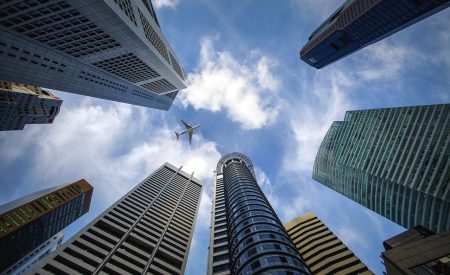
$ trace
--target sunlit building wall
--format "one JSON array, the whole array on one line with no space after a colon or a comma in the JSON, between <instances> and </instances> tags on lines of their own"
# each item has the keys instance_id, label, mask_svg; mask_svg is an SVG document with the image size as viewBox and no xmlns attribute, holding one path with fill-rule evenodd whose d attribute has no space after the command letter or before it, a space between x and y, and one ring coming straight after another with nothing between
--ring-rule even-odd
<instances>
[{"instance_id":1,"label":"sunlit building wall","mask_svg":"<svg viewBox=\"0 0 450 275\"><path fill-rule=\"evenodd\" d=\"M306 264L313 274L355 274L368 275L373 274L367 267L340 239L313 213L308 213L292 220L284 225L288 233L299 252L303 257Z\"/></svg>"}]
</instances>

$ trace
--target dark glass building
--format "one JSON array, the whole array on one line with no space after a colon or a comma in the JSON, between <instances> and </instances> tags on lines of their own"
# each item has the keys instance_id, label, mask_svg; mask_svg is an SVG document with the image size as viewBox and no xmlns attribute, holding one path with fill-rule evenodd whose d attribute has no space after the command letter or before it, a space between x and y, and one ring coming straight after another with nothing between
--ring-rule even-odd
<instances>
[{"instance_id":1,"label":"dark glass building","mask_svg":"<svg viewBox=\"0 0 450 275\"><path fill-rule=\"evenodd\" d=\"M201 183L193 176L170 164L166 163L145 179L129 192L90 223L58 249L42 260L31 270L30 274L152 274L156 275L167 274L184 274L202 191Z\"/></svg>"},{"instance_id":2,"label":"dark glass building","mask_svg":"<svg viewBox=\"0 0 450 275\"><path fill-rule=\"evenodd\" d=\"M416 226L383 242L385 250L382 254L383 262L386 268L387 274L392 275L439 275L450 274L450 230L436 234L420 226Z\"/></svg>"},{"instance_id":3,"label":"dark glass building","mask_svg":"<svg viewBox=\"0 0 450 275\"><path fill-rule=\"evenodd\" d=\"M46 189L16 200L2 206L0 206L0 253L1 257L0 266L0 273L42 244L52 237L68 225L87 212L88 212L93 191L93 187L86 181L82 179L73 183L67 184Z\"/></svg>"},{"instance_id":4,"label":"dark glass building","mask_svg":"<svg viewBox=\"0 0 450 275\"><path fill-rule=\"evenodd\" d=\"M323 139L316 157L313 170L313 179L406 228L420 225L434 232L441 232L450 228L450 104L434 105L350 111L346 113L344 121L334 122Z\"/></svg>"},{"instance_id":5,"label":"dark glass building","mask_svg":"<svg viewBox=\"0 0 450 275\"><path fill-rule=\"evenodd\" d=\"M318 69L328 65L356 51L385 38L409 26L450 6L450 0L401 0L348 0L337 10L311 34L305 46L300 50L300 56L303 61Z\"/></svg>"},{"instance_id":6,"label":"dark glass building","mask_svg":"<svg viewBox=\"0 0 450 275\"><path fill-rule=\"evenodd\" d=\"M213 198L213 204L207 274L259 274L263 273L272 274L311 274L302 259L277 216L256 181L252 163L249 158L240 153L231 153L223 156L219 161L215 173L215 188Z\"/></svg>"}]
</instances>

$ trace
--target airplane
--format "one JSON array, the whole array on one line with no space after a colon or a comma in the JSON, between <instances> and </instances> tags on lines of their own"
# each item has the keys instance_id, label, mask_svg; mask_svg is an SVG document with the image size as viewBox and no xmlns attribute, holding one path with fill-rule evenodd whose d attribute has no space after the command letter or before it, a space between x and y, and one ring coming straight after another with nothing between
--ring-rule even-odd
<instances>
[{"instance_id":1,"label":"airplane","mask_svg":"<svg viewBox=\"0 0 450 275\"><path fill-rule=\"evenodd\" d=\"M186 129L179 133L175 131L176 136L178 141L180 135L187 133L188 133L189 137L189 143L191 144L192 139L192 135L196 132L194 130L200 127L202 125L197 125L193 126L190 124L186 122L182 119L180 119L181 121L184 125Z\"/></svg>"}]
</instances>

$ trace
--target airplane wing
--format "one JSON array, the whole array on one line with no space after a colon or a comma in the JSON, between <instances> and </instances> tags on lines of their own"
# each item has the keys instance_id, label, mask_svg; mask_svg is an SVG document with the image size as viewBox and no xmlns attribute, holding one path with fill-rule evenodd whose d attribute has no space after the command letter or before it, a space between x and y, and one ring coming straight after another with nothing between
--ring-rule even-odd
<instances>
[{"instance_id":1,"label":"airplane wing","mask_svg":"<svg viewBox=\"0 0 450 275\"><path fill-rule=\"evenodd\" d=\"M187 124L183 119L180 119L182 123L183 123L186 128L190 127L189 126L188 122Z\"/></svg>"},{"instance_id":2,"label":"airplane wing","mask_svg":"<svg viewBox=\"0 0 450 275\"><path fill-rule=\"evenodd\" d=\"M178 135L186 134L185 133L189 130L186 129L178 133Z\"/></svg>"},{"instance_id":3,"label":"airplane wing","mask_svg":"<svg viewBox=\"0 0 450 275\"><path fill-rule=\"evenodd\" d=\"M193 132L189 132L189 143L191 144Z\"/></svg>"}]
</instances>

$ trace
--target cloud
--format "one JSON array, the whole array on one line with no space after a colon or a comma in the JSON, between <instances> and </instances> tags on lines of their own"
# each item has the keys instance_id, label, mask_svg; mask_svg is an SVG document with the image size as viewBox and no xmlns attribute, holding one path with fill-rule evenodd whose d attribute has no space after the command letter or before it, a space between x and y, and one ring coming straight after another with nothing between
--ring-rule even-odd
<instances>
[{"instance_id":1,"label":"cloud","mask_svg":"<svg viewBox=\"0 0 450 275\"><path fill-rule=\"evenodd\" d=\"M152 2L156 9L159 9L164 7L168 7L173 9L178 6L178 5L180 1L178 0L154 0Z\"/></svg>"},{"instance_id":2,"label":"cloud","mask_svg":"<svg viewBox=\"0 0 450 275\"><path fill-rule=\"evenodd\" d=\"M333 121L343 119L346 110L348 110L351 104L345 91L347 89L353 85L353 80L346 74L337 70L327 74L323 74L322 71L316 71L308 83L304 83L300 94L300 98L289 106L288 119L293 138L286 142L287 147L284 161L286 170L294 170L311 171L317 151L324 136Z\"/></svg>"},{"instance_id":3,"label":"cloud","mask_svg":"<svg viewBox=\"0 0 450 275\"><path fill-rule=\"evenodd\" d=\"M191 106L197 110L202 109L214 112L225 110L229 119L240 124L242 129L257 129L274 122L277 118L280 104L277 96L281 83L271 70L277 65L276 61L256 51L251 52L244 60L237 60L229 51L218 52L214 49L213 40L209 38L203 38L201 41L200 60L196 71L187 75L187 88L179 96L184 107Z\"/></svg>"},{"instance_id":4,"label":"cloud","mask_svg":"<svg viewBox=\"0 0 450 275\"><path fill-rule=\"evenodd\" d=\"M28 157L32 159L31 167L26 173L30 183L35 182L34 178L38 178L42 181L62 184L67 181L85 178L95 186L94 195L106 206L119 198L119 194L123 195L152 172L166 162L170 163L178 167L183 165L183 170L189 173L194 172L194 176L204 181L205 185L211 182L215 164L220 157L214 142L204 140L201 135L196 135L191 147L187 142L177 140L168 125L172 124L161 112L129 105L116 103L111 103L103 105L98 104L99 100L87 98L72 108L63 108L53 125L32 125L26 126L25 130L12 133L21 136L17 139L11 138L0 141L1 152L7 152L9 162L20 161L20 157ZM16 153L11 153L10 146L14 146ZM22 186L26 191L30 186ZM31 189L41 189L36 186Z\"/></svg>"},{"instance_id":5,"label":"cloud","mask_svg":"<svg viewBox=\"0 0 450 275\"><path fill-rule=\"evenodd\" d=\"M377 42L376 45L371 45L364 49L359 58L354 58L353 60L358 63L356 75L360 76L364 80L369 81L383 79L394 79L398 78L399 74L404 67L406 63L413 64L423 57L411 47L406 46L405 43L390 42L384 41ZM414 55L414 59L410 58Z\"/></svg>"}]
</instances>

